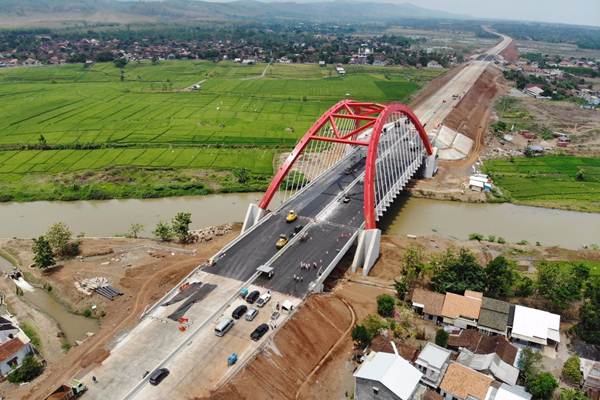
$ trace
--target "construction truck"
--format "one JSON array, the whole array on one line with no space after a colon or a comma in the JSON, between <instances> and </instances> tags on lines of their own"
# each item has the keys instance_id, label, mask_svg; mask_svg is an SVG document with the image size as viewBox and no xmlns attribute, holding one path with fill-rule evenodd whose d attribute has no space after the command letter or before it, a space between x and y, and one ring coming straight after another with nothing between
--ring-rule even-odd
<instances>
[{"instance_id":1,"label":"construction truck","mask_svg":"<svg viewBox=\"0 0 600 400\"><path fill-rule=\"evenodd\" d=\"M69 400L74 399L80 396L87 390L87 386L81 382L77 380L72 380L69 385L63 384L45 399L48 400Z\"/></svg>"}]
</instances>

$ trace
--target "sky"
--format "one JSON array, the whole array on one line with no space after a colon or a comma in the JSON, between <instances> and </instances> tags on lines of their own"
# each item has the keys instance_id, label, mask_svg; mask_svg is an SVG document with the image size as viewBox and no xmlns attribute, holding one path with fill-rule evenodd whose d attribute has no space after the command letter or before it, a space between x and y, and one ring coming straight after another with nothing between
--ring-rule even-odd
<instances>
[{"instance_id":1,"label":"sky","mask_svg":"<svg viewBox=\"0 0 600 400\"><path fill-rule=\"evenodd\" d=\"M571 24L600 26L600 0L403 0L410 3L421 7L468 15L473 17L484 18L554 22Z\"/></svg>"}]
</instances>

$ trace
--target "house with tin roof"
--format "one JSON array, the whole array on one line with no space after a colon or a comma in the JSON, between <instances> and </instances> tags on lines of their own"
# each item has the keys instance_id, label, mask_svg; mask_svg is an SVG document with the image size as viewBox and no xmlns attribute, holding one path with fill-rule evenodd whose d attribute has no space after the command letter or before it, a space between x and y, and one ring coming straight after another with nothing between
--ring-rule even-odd
<instances>
[{"instance_id":1,"label":"house with tin roof","mask_svg":"<svg viewBox=\"0 0 600 400\"><path fill-rule=\"evenodd\" d=\"M459 354L456 361L466 366L475 370L491 376L497 380L512 385L516 384L519 374L519 369L501 359L499 355L495 353L483 354L477 354L463 348Z\"/></svg>"},{"instance_id":2,"label":"house with tin roof","mask_svg":"<svg viewBox=\"0 0 600 400\"><path fill-rule=\"evenodd\" d=\"M421 379L422 373L405 359L396 354L381 352L371 352L367 357L358 370L354 373L355 381L355 388L354 399L359 400L381 399L388 400L413 400Z\"/></svg>"},{"instance_id":3,"label":"house with tin roof","mask_svg":"<svg viewBox=\"0 0 600 400\"><path fill-rule=\"evenodd\" d=\"M433 388L437 388L438 387L450 361L451 351L430 342L428 342L423 349L415 361L415 365L423 374L421 381L425 384Z\"/></svg>"},{"instance_id":4,"label":"house with tin roof","mask_svg":"<svg viewBox=\"0 0 600 400\"><path fill-rule=\"evenodd\" d=\"M478 354L484 354L495 353L505 362L511 365L516 365L518 358L519 349L511 343L506 337L498 335L486 335L477 330L470 329L463 330L458 334L450 334L448 340L448 348L453 350L460 351L463 349L467 349L472 352Z\"/></svg>"},{"instance_id":5,"label":"house with tin roof","mask_svg":"<svg viewBox=\"0 0 600 400\"><path fill-rule=\"evenodd\" d=\"M523 344L535 347L539 347L548 345L557 346L560 341L560 315L555 314L542 310L535 309L519 305L515 305L511 310L511 314L509 318L508 330L510 339L514 342Z\"/></svg>"}]
</instances>

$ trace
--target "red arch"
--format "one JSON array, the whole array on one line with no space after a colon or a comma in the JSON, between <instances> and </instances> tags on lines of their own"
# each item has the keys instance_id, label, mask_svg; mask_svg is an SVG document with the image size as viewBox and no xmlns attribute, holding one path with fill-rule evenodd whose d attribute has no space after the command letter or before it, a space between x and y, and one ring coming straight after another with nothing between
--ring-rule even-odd
<instances>
[{"instance_id":1,"label":"red arch","mask_svg":"<svg viewBox=\"0 0 600 400\"><path fill-rule=\"evenodd\" d=\"M261 209L266 209L285 178L300 155L312 140L320 140L355 145L368 146L365 175L364 212L366 229L372 229L376 227L375 220L375 183L377 149L380 136L389 116L393 113L402 113L407 116L416 128L428 154L432 155L432 148L427 135L421 123L409 107L400 103L394 103L383 105L378 103L358 102L351 100L342 100L325 112L311 127L296 145L272 180L259 205ZM352 132L341 136L337 130L334 122L335 118L347 118L357 120L357 128ZM327 137L319 136L320 129L327 123L331 123L335 133L335 137ZM356 135L372 128L372 133L367 141L355 140ZM364 125L358 126L359 121L366 121ZM347 114L342 115L341 111Z\"/></svg>"},{"instance_id":2,"label":"red arch","mask_svg":"<svg viewBox=\"0 0 600 400\"><path fill-rule=\"evenodd\" d=\"M428 154L432 155L432 147L426 132L424 128L412 110L407 106L401 103L391 103L381 112L374 126L370 140L366 162L365 178L364 185L364 207L365 227L368 229L376 229L375 202L375 181L377 152L380 135L389 116L396 111L406 115L416 128Z\"/></svg>"}]
</instances>

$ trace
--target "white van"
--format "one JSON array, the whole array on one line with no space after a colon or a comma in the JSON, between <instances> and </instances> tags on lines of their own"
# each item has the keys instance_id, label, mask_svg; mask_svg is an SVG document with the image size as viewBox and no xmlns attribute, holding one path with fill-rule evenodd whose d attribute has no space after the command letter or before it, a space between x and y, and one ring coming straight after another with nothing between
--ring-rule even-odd
<instances>
[{"instance_id":1,"label":"white van","mask_svg":"<svg viewBox=\"0 0 600 400\"><path fill-rule=\"evenodd\" d=\"M219 322L215 328L215 335L218 336L222 337L223 336L232 328L234 324L234 320L230 318L225 318Z\"/></svg>"}]
</instances>

